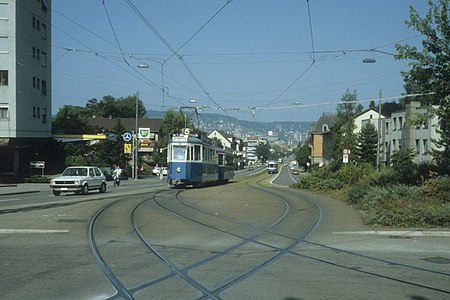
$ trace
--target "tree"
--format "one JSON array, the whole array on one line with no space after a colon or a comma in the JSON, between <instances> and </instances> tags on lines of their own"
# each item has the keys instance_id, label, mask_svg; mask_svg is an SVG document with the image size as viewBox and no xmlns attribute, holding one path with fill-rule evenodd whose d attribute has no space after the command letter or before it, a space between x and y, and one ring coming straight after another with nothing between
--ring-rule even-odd
<instances>
[{"instance_id":1,"label":"tree","mask_svg":"<svg viewBox=\"0 0 450 300\"><path fill-rule=\"evenodd\" d=\"M337 113L333 127L333 138L331 156L333 163L333 169L338 168L342 162L342 154L344 149L349 149L351 154L356 150L357 138L354 132L356 127L354 120L358 111L358 107L356 103L357 97L356 90L352 94L347 90L340 100L342 101L337 108Z\"/></svg>"},{"instance_id":2,"label":"tree","mask_svg":"<svg viewBox=\"0 0 450 300\"><path fill-rule=\"evenodd\" d=\"M307 142L302 145L300 142L294 150L293 152L295 157L295 160L298 162L299 166L303 167L306 170L308 162L310 162L311 149L308 142Z\"/></svg>"},{"instance_id":3,"label":"tree","mask_svg":"<svg viewBox=\"0 0 450 300\"><path fill-rule=\"evenodd\" d=\"M53 120L52 124L52 128L59 130L63 130L67 134L95 133L93 127L89 126L88 119L89 115L87 109L83 107L68 105L64 105L58 112Z\"/></svg>"},{"instance_id":4,"label":"tree","mask_svg":"<svg viewBox=\"0 0 450 300\"><path fill-rule=\"evenodd\" d=\"M107 118L109 117L118 118L134 118L136 115L136 101L138 105L138 117L141 118L145 116L146 112L145 106L139 98L138 100L138 95L134 95L125 97L115 98L109 95L104 97L100 102L94 98L87 101L86 107L90 115L94 115Z\"/></svg>"},{"instance_id":5,"label":"tree","mask_svg":"<svg viewBox=\"0 0 450 300\"><path fill-rule=\"evenodd\" d=\"M256 155L258 159L262 159L264 161L270 160L272 157L271 148L269 143L259 143L256 147Z\"/></svg>"},{"instance_id":6,"label":"tree","mask_svg":"<svg viewBox=\"0 0 450 300\"><path fill-rule=\"evenodd\" d=\"M359 162L364 162L372 164L374 167L376 164L376 159L378 143L378 133L374 124L370 123L366 123L361 129L360 133L358 135L358 143L356 151L357 156Z\"/></svg>"},{"instance_id":7,"label":"tree","mask_svg":"<svg viewBox=\"0 0 450 300\"><path fill-rule=\"evenodd\" d=\"M406 59L410 61L411 70L402 72L406 85L411 92L418 93L434 93L433 95L425 96L420 98L421 102L424 106L436 105L439 107L434 111L439 118L439 121L441 138L438 144L443 150L436 153L436 157L439 163L449 167L450 165L450 19L449 0L436 0L436 2L429 0L429 10L425 16L421 17L414 7L410 5L410 20L405 20L405 24L410 28L412 28L423 36L422 47L421 51L414 46L397 44L396 48L398 52L395 59Z\"/></svg>"},{"instance_id":8,"label":"tree","mask_svg":"<svg viewBox=\"0 0 450 300\"><path fill-rule=\"evenodd\" d=\"M114 140L107 139L99 142L93 145L93 156L92 160L93 164L100 166L107 166L111 167L115 164L119 164L123 168L125 167L130 159L124 152L122 139L118 138ZM121 122L120 118L119 118L112 131L116 136L120 137L125 130L125 128Z\"/></svg>"}]
</instances>

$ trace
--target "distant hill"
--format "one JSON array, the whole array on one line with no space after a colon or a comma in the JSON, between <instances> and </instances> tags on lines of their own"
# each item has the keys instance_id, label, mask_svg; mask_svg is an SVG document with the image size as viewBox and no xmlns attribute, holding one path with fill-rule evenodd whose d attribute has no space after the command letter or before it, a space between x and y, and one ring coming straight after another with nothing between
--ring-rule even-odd
<instances>
[{"instance_id":1,"label":"distant hill","mask_svg":"<svg viewBox=\"0 0 450 300\"><path fill-rule=\"evenodd\" d=\"M218 129L232 134L237 137L241 138L251 136L261 136L278 141L291 142L296 143L299 139L300 134L303 134L303 139L305 132L311 129L312 122L295 122L291 121L279 122L256 122L243 120L239 120L234 117L218 114L204 113L198 116L198 121L194 115L193 120L194 124L204 131L209 132ZM165 112L159 111L147 111L146 117L151 118L163 118ZM273 132L273 136L269 136L269 132Z\"/></svg>"}]
</instances>

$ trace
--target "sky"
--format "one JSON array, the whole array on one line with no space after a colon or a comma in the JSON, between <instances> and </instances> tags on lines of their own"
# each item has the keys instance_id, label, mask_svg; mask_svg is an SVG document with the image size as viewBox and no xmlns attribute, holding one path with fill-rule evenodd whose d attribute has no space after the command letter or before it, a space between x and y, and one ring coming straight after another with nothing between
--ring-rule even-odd
<instances>
[{"instance_id":1,"label":"sky","mask_svg":"<svg viewBox=\"0 0 450 300\"><path fill-rule=\"evenodd\" d=\"M394 59L396 43L420 46L423 37L405 24L409 17L409 5L413 6L423 17L429 8L426 0L231 0L91 0L61 1L53 0L52 5L52 87L53 115L64 105L85 106L88 100L94 98L99 100L108 95L118 98L137 94L148 110L177 110L181 107L198 107L200 112L225 114L242 120L314 122L324 113L332 113L346 91L356 91L359 101L367 108L370 100L390 101L404 92L401 70L409 70L408 61ZM374 59L375 63L362 63L367 58Z\"/></svg>"}]
</instances>

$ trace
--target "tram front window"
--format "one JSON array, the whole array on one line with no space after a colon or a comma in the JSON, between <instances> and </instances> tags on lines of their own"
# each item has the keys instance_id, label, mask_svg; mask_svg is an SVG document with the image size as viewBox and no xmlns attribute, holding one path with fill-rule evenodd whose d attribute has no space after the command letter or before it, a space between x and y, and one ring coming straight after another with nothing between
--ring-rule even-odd
<instances>
[{"instance_id":1,"label":"tram front window","mask_svg":"<svg viewBox=\"0 0 450 300\"><path fill-rule=\"evenodd\" d=\"M186 148L184 147L174 147L173 150L173 159L176 160L182 161L185 160L186 154Z\"/></svg>"}]
</instances>

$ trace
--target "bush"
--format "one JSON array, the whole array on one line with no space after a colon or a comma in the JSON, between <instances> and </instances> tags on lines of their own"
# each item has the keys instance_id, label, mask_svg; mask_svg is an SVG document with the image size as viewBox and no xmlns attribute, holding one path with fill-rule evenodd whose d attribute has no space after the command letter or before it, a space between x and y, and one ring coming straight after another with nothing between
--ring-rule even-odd
<instances>
[{"instance_id":1,"label":"bush","mask_svg":"<svg viewBox=\"0 0 450 300\"><path fill-rule=\"evenodd\" d=\"M51 178L47 176L35 175L24 179L24 182L29 183L50 183L51 179Z\"/></svg>"},{"instance_id":2,"label":"bush","mask_svg":"<svg viewBox=\"0 0 450 300\"><path fill-rule=\"evenodd\" d=\"M444 176L442 177L438 177L428 180L423 183L421 188L422 194L426 197L432 197L441 203L450 203L450 177Z\"/></svg>"},{"instance_id":3,"label":"bush","mask_svg":"<svg viewBox=\"0 0 450 300\"><path fill-rule=\"evenodd\" d=\"M352 165L354 164L349 164L345 166L344 166L337 171L337 179L345 185L357 183L358 182L362 179L370 174L374 173L374 169L372 165L368 163L362 163L364 164Z\"/></svg>"}]
</instances>

